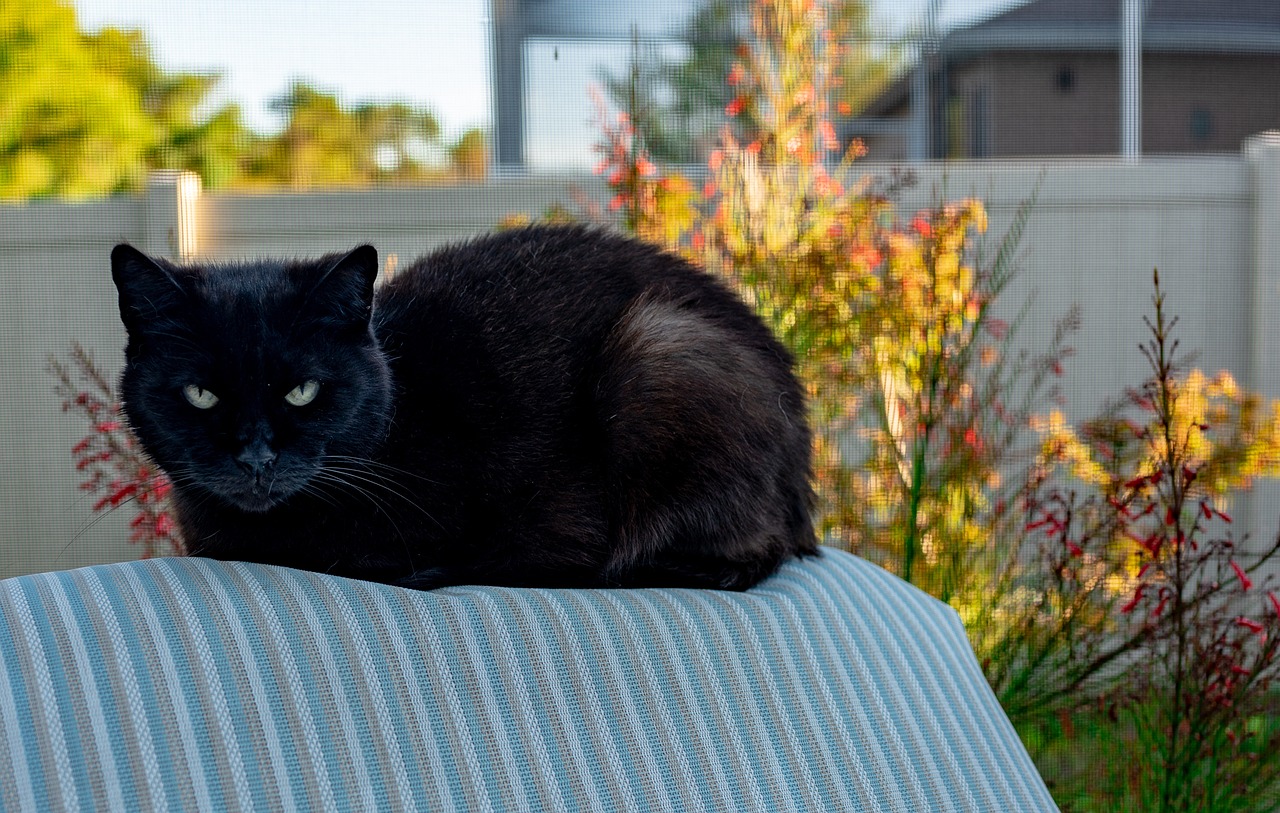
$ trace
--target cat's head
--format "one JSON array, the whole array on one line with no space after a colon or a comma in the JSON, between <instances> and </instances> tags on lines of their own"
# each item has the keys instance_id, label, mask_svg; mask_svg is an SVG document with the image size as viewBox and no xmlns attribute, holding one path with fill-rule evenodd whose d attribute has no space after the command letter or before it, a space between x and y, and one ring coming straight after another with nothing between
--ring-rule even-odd
<instances>
[{"instance_id":1,"label":"cat's head","mask_svg":"<svg viewBox=\"0 0 1280 813\"><path fill-rule=\"evenodd\" d=\"M311 261L263 261L235 264L178 266L121 244L111 253L112 270L128 340L121 389L124 412L146 451L181 489L210 494L245 512L265 512L304 490L323 492L323 480L317 478L327 456L365 456L383 439L389 418L391 389L389 370L371 328L373 287L378 267L376 250L369 246Z\"/></svg>"}]
</instances>

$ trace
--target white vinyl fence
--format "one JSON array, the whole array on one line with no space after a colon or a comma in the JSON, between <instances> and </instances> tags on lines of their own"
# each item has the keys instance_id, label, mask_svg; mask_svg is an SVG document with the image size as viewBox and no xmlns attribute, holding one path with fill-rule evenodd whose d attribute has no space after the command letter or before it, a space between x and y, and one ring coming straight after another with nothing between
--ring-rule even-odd
<instances>
[{"instance_id":1,"label":"white vinyl fence","mask_svg":"<svg viewBox=\"0 0 1280 813\"><path fill-rule=\"evenodd\" d=\"M373 243L384 258L394 253L401 264L443 243L489 230L513 212L533 216L584 193L599 201L606 192L596 177L530 177L463 186L328 193L254 195L202 194L192 175L159 174L143 196L80 204L62 203L0 206L0 559L0 577L133 558L124 510L95 522L91 499L78 490L70 449L88 428L78 417L61 413L45 361L79 340L113 376L122 364L123 333L107 256L118 241L173 258L229 259L259 256L305 256ZM1141 316L1150 311L1152 269L1158 267L1184 348L1199 351L1197 365L1206 371L1229 370L1245 385L1280 398L1280 133L1255 136L1238 155L1122 161L973 162L918 165L916 186L904 193L900 206L907 215L942 198L978 197L986 203L992 222L986 241L994 246L1020 202L1036 193L1033 215L1021 244L1021 273L1002 301L1010 312L1035 295L1019 341L1031 350L1046 345L1055 320L1078 302L1085 320L1063 379L1068 415L1080 419L1143 378L1148 370L1136 347L1145 337ZM1265 485L1236 509L1241 525L1269 540L1280 527L1280 487Z\"/></svg>"}]
</instances>

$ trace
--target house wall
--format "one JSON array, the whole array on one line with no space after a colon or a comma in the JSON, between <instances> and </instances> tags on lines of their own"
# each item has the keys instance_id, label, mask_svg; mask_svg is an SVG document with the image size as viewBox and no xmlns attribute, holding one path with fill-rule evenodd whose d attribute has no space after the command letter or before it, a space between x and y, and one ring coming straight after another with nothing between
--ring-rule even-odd
<instances>
[{"instance_id":1,"label":"house wall","mask_svg":"<svg viewBox=\"0 0 1280 813\"><path fill-rule=\"evenodd\" d=\"M986 90L990 157L1113 155L1120 151L1120 66L1116 54L1095 52L996 52L953 66L949 79L954 111L967 120L952 124L948 155L971 158L976 154L967 136L973 124L968 120L976 92ZM1250 134L1280 127L1280 55L1146 54L1143 65L1143 153L1149 155L1208 152L1236 152ZM1059 77L1066 70L1072 77L1069 89L1061 87ZM1207 126L1197 131L1192 118Z\"/></svg>"},{"instance_id":2,"label":"house wall","mask_svg":"<svg viewBox=\"0 0 1280 813\"><path fill-rule=\"evenodd\" d=\"M84 343L113 376L121 367L123 342L107 258L113 244L127 240L153 252L172 255L187 234L195 256L216 259L270 255L307 255L346 248L368 241L404 262L436 245L485 231L513 211L536 215L555 202L570 203L574 186L599 200L605 192L596 178L532 178L461 187L298 195L202 195L184 210L171 183L156 183L147 196L87 204L44 204L0 209L0 416L0 577L131 558L126 516L95 518L77 486L69 449L87 430L81 418L61 413L45 368L47 353L62 354L74 339ZM1082 419L1147 374L1136 345L1144 338L1141 316L1149 312L1152 268L1158 265L1184 348L1201 351L1197 364L1205 370L1226 369L1271 397L1280 397L1280 330L1273 317L1280 310L1280 151L1280 135L1234 155L1141 161L957 162L916 166L919 183L900 200L905 217L939 199L975 196L986 202L991 218L987 251L1007 227L1019 203L1036 193L1036 203L1020 249L1022 271L1001 301L1008 318L1029 300L1018 343L1033 351L1046 345L1056 319L1078 302L1084 319L1061 384L1068 414ZM1269 539L1280 524L1280 491L1263 491L1253 504L1238 507L1238 526L1262 528ZM863 165L858 171L884 172L886 165Z\"/></svg>"}]
</instances>

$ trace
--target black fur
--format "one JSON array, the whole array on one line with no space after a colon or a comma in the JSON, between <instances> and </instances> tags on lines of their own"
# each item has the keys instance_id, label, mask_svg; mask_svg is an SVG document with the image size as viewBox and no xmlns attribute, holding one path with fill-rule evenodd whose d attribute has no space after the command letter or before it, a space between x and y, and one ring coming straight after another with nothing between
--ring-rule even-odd
<instances>
[{"instance_id":1,"label":"black fur","mask_svg":"<svg viewBox=\"0 0 1280 813\"><path fill-rule=\"evenodd\" d=\"M817 552L811 523L810 444L803 397L785 350L744 304L719 283L677 257L625 238L580 228L533 227L485 237L426 256L374 292L378 256L370 246L308 262L271 261L179 267L120 245L111 256L128 342L121 386L125 414L145 449L172 478L178 521L191 554L277 564L423 588L460 583L563 586L688 586L744 589L772 572L788 556ZM309 404L303 401L308 380L320 384ZM216 396L216 404L199 409L200 392Z\"/></svg>"}]
</instances>

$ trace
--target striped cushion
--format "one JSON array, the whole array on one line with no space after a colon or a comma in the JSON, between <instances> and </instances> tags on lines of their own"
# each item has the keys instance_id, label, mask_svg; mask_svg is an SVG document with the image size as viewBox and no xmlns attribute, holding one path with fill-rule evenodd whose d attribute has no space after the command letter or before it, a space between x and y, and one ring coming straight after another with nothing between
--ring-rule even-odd
<instances>
[{"instance_id":1,"label":"striped cushion","mask_svg":"<svg viewBox=\"0 0 1280 813\"><path fill-rule=\"evenodd\" d=\"M111 810L852 811L1053 811L1055 805L980 672L954 611L857 557L828 550L819 558L793 563L747 594L667 589L619 591L452 588L424 593L279 568L193 559L159 559L0 580L0 790L0 811Z\"/></svg>"}]
</instances>

